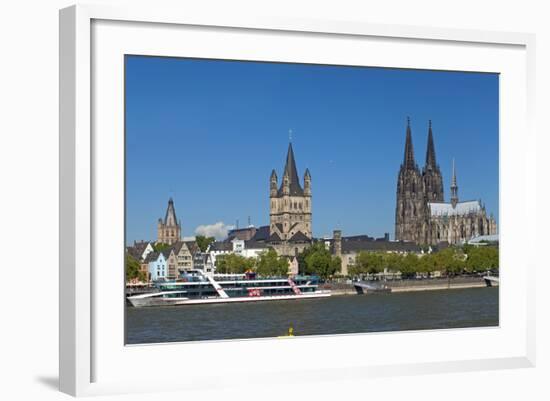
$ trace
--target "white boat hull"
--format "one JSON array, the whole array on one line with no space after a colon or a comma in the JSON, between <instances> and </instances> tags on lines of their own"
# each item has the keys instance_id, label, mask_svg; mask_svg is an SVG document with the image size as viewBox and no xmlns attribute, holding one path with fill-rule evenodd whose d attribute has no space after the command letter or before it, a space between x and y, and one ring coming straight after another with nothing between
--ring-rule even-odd
<instances>
[{"instance_id":1,"label":"white boat hull","mask_svg":"<svg viewBox=\"0 0 550 401\"><path fill-rule=\"evenodd\" d=\"M491 276L484 276L483 278L485 282L487 287L494 287L499 286L499 277Z\"/></svg>"},{"instance_id":2,"label":"white boat hull","mask_svg":"<svg viewBox=\"0 0 550 401\"><path fill-rule=\"evenodd\" d=\"M226 298L218 297L193 299L181 297L179 298L167 298L151 296L134 296L128 297L129 302L135 307L156 306L185 305L211 304L224 303L249 302L274 301L283 300L294 300L303 299L322 298L331 296L331 291L317 291L312 293L291 294L285 295L261 296L233 297Z\"/></svg>"}]
</instances>

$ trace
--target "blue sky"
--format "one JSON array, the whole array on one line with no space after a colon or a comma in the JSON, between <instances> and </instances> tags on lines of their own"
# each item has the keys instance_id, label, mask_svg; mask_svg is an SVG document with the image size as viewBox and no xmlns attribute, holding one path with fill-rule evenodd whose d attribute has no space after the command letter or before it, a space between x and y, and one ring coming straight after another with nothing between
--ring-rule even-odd
<instances>
[{"instance_id":1,"label":"blue sky","mask_svg":"<svg viewBox=\"0 0 550 401\"><path fill-rule=\"evenodd\" d=\"M481 199L498 220L498 75L491 74L274 63L269 63L126 56L126 185L127 241L156 238L156 221L164 215L169 197L173 197L178 217L182 222L184 236L195 236L197 227L222 222L217 226L247 225L248 216L255 226L269 224L269 177L273 168L282 176L290 128L299 176L309 167L312 177L313 232L315 236L329 235L338 226L344 235L363 234L380 236L389 231L393 239L396 180L404 149L406 118L410 116L415 154L418 165L424 165L429 118L432 120L437 159L443 174L446 201L450 198L451 160L455 157L460 200ZM203 228L198 232L212 232L211 227Z\"/></svg>"}]
</instances>

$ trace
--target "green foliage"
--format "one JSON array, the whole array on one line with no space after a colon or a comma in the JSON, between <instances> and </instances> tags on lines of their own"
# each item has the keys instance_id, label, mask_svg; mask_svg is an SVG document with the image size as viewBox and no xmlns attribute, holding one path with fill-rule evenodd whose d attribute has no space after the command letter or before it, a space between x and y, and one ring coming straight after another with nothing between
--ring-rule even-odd
<instances>
[{"instance_id":1,"label":"green foliage","mask_svg":"<svg viewBox=\"0 0 550 401\"><path fill-rule=\"evenodd\" d=\"M479 247L466 246L462 248L450 247L435 253L426 253L419 255L411 253L405 255L392 253L360 251L357 255L354 265L348 267L349 276L356 277L382 272L386 269L395 272L401 272L403 278L414 277L418 273L430 274L436 271L440 271L450 276L467 272L479 272L498 269L499 263L499 252L498 248L486 246Z\"/></svg>"},{"instance_id":2,"label":"green foliage","mask_svg":"<svg viewBox=\"0 0 550 401\"><path fill-rule=\"evenodd\" d=\"M201 251L201 252L205 252L210 244L215 241L215 237L206 237L201 235L197 235L195 239L197 245Z\"/></svg>"},{"instance_id":3,"label":"green foliage","mask_svg":"<svg viewBox=\"0 0 550 401\"><path fill-rule=\"evenodd\" d=\"M432 254L423 254L422 256L418 258L417 267L417 272L421 273L425 273L429 274L439 269L436 268L436 257Z\"/></svg>"},{"instance_id":4,"label":"green foliage","mask_svg":"<svg viewBox=\"0 0 550 401\"><path fill-rule=\"evenodd\" d=\"M132 256L128 253L126 253L126 269L125 267L126 275L126 281L128 282L136 280L143 282L147 281L147 273L142 271L141 270L139 261Z\"/></svg>"},{"instance_id":5,"label":"green foliage","mask_svg":"<svg viewBox=\"0 0 550 401\"><path fill-rule=\"evenodd\" d=\"M450 276L458 274L463 272L465 265L464 261L466 257L463 251L457 248L449 247L433 255L436 259L435 266L437 266L439 270L443 270L446 274Z\"/></svg>"},{"instance_id":6,"label":"green foliage","mask_svg":"<svg viewBox=\"0 0 550 401\"><path fill-rule=\"evenodd\" d=\"M420 266L420 261L418 255L411 253L409 253L402 257L401 268L400 270L403 278L412 277L416 275L419 270Z\"/></svg>"},{"instance_id":7,"label":"green foliage","mask_svg":"<svg viewBox=\"0 0 550 401\"><path fill-rule=\"evenodd\" d=\"M325 279L333 275L341 269L341 259L338 257L333 257L328 249L323 245L325 244L319 242L304 250L298 259L299 265L301 260L302 262L301 271L306 274L315 274Z\"/></svg>"},{"instance_id":8,"label":"green foliage","mask_svg":"<svg viewBox=\"0 0 550 401\"><path fill-rule=\"evenodd\" d=\"M256 270L259 275L267 277L272 276L285 276L288 272L288 260L286 257L278 256L276 251L274 249L270 249L266 252L261 253L256 263Z\"/></svg>"},{"instance_id":9,"label":"green foliage","mask_svg":"<svg viewBox=\"0 0 550 401\"><path fill-rule=\"evenodd\" d=\"M161 252L171 247L169 246L171 245L164 243L156 243L152 245L152 246L155 252Z\"/></svg>"},{"instance_id":10,"label":"green foliage","mask_svg":"<svg viewBox=\"0 0 550 401\"><path fill-rule=\"evenodd\" d=\"M216 272L222 273L241 274L250 269L253 269L256 261L252 258L246 258L242 256L234 254L219 255L216 260Z\"/></svg>"},{"instance_id":11,"label":"green foliage","mask_svg":"<svg viewBox=\"0 0 550 401\"><path fill-rule=\"evenodd\" d=\"M384 257L386 261L385 263L388 270L391 271L396 272L401 271L403 263L403 259L402 255L394 253L385 253Z\"/></svg>"},{"instance_id":12,"label":"green foliage","mask_svg":"<svg viewBox=\"0 0 550 401\"><path fill-rule=\"evenodd\" d=\"M465 250L467 257L465 263L465 267L466 271L471 272L481 272L489 270L493 270L498 269L499 265L499 249L494 247L484 246L478 247L471 247Z\"/></svg>"},{"instance_id":13,"label":"green foliage","mask_svg":"<svg viewBox=\"0 0 550 401\"><path fill-rule=\"evenodd\" d=\"M373 274L378 273L384 271L386 265L386 261L383 253L376 252L372 252L360 251L356 258L356 264L359 268L362 273Z\"/></svg>"}]
</instances>

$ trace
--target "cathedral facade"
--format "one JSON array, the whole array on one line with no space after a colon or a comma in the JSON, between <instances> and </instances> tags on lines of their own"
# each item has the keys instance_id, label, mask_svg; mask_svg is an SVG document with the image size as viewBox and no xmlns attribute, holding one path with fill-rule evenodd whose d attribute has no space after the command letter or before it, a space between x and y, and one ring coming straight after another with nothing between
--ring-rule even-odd
<instances>
[{"instance_id":1,"label":"cathedral facade","mask_svg":"<svg viewBox=\"0 0 550 401\"><path fill-rule=\"evenodd\" d=\"M309 170L305 170L302 186L298 177L292 144L289 143L284 171L280 186L275 170L272 171L270 179L270 210L269 243L280 255L293 256L300 252L307 246L311 244L312 236L312 209L311 176Z\"/></svg>"},{"instance_id":2,"label":"cathedral facade","mask_svg":"<svg viewBox=\"0 0 550 401\"><path fill-rule=\"evenodd\" d=\"M457 180L453 160L453 175L451 183L451 193L450 202L444 202L444 191L442 174L436 160L436 155L431 122L429 123L428 141L424 168L420 169L415 161L410 124L409 118L407 122L404 158L399 171L397 183L395 222L395 239L399 241L412 241L418 244L429 244L433 245L443 242L454 244L462 243L476 236L497 234L496 222L493 216L487 215L484 205L479 200L465 201L459 201Z\"/></svg>"}]
</instances>

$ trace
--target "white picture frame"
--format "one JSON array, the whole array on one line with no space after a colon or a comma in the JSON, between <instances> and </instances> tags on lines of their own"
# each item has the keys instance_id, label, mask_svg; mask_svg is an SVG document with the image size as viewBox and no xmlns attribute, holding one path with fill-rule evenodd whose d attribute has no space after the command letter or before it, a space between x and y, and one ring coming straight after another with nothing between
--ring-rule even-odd
<instances>
[{"instance_id":1,"label":"white picture frame","mask_svg":"<svg viewBox=\"0 0 550 401\"><path fill-rule=\"evenodd\" d=\"M278 53L276 43L284 41L279 34L294 39L293 35L306 41L338 39L342 44L364 40L385 41L385 46L405 40L409 44L437 46L442 58L439 69L475 69L476 59L465 60L462 67L446 53L477 51L481 60L488 48L503 56L484 61L495 67L488 70L507 76L501 96L501 254L513 263L517 256L511 247L534 246L514 232L534 232L536 209L525 202L535 189L535 134L533 129L534 91L534 35L529 34L367 24L362 22L223 17L211 15L188 15L182 10L166 10L153 7L137 8L115 8L104 6L78 5L60 11L60 390L73 395L88 395L140 391L197 389L216 378L216 387L236 385L232 375L245 372L247 367L237 365L225 374L223 368L209 372L199 369L186 372L187 381L175 381L173 376L149 381L137 379L134 371L122 369L122 362L128 368L139 358L154 358L168 362L170 354L195 358L210 353L233 359L244 353L260 354L269 348L273 355L300 352L322 346L329 351L329 362L313 358L311 364L289 370L300 371L300 380L320 380L355 377L359 380L369 377L417 373L445 372L535 366L534 281L528 279L536 265L532 252L527 254L528 262L523 264L515 282L514 296L506 282L506 271L502 272L501 305L501 327L494 329L472 329L334 336L316 336L287 341L268 339L125 347L119 328L106 328L108 322L116 322L120 315L118 306L108 313L105 304L113 297L123 298L119 285L123 275L121 263L120 279L107 286L102 274L95 271L104 254L97 251L98 232L105 227L101 219L118 218L109 214L98 194L106 192L101 175L121 168L120 145L123 133L116 124L110 129L116 142L94 139L94 131L113 121L102 117L102 108L120 109L120 82L116 79L111 87L93 87L92 80L94 73L98 82L106 82L102 61L106 56L102 52L123 52L127 49L146 49L147 54L160 54L179 44L166 40L165 49L155 49L155 38L170 38L174 30L192 28L193 34L231 37L232 41L246 40L244 35L261 35L274 46L260 57L266 59L294 61L298 55ZM437 342L441 336L450 341L477 343L486 339L492 341L467 353L460 347L421 359L413 352L386 361L371 354L369 360L355 356L354 362L334 351L347 352L365 336L375 336L380 343L398 336L422 343ZM272 366L250 368L247 373L258 382L269 371L271 379L278 375L287 382L294 380L276 359ZM400 61L396 58L393 66L408 68L431 68L421 60ZM150 29L147 38L136 47L122 42L132 40L144 29ZM115 103L93 101L93 97L104 96L103 88L117 92L108 98ZM351 52L344 47L339 57L350 58L349 62L363 65L361 60L352 60ZM216 46L204 36L199 52ZM513 191L512 183L521 182L523 191ZM115 164L97 163L104 156ZM518 163L512 171L512 149ZM97 292L100 287L105 302L99 302ZM519 94L517 99L510 99L512 89ZM121 184L114 178L107 186ZM119 194L114 196L118 208L120 198ZM381 61L381 66L388 66L389 61Z\"/></svg>"}]
</instances>

